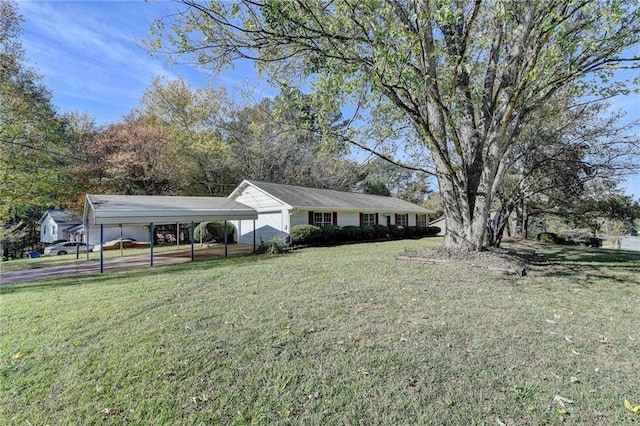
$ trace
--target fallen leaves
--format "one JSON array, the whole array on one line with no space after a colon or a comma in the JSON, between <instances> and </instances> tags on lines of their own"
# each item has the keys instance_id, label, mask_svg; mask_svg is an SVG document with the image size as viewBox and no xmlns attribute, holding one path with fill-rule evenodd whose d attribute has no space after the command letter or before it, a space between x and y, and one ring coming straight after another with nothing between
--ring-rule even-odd
<instances>
[{"instance_id":1,"label":"fallen leaves","mask_svg":"<svg viewBox=\"0 0 640 426\"><path fill-rule=\"evenodd\" d=\"M574 403L574 401L570 399L563 397L559 395L555 395L553 399L553 402L563 408L567 405L565 404L570 404Z\"/></svg>"},{"instance_id":2,"label":"fallen leaves","mask_svg":"<svg viewBox=\"0 0 640 426\"><path fill-rule=\"evenodd\" d=\"M105 408L102 410L103 416L103 420L105 420L110 417L115 416L121 415L124 413L124 409L120 408Z\"/></svg>"},{"instance_id":3,"label":"fallen leaves","mask_svg":"<svg viewBox=\"0 0 640 426\"><path fill-rule=\"evenodd\" d=\"M640 405L634 406L627 400L629 399L625 399L624 402L624 404L625 408L626 408L634 413L639 414L640 412Z\"/></svg>"}]
</instances>

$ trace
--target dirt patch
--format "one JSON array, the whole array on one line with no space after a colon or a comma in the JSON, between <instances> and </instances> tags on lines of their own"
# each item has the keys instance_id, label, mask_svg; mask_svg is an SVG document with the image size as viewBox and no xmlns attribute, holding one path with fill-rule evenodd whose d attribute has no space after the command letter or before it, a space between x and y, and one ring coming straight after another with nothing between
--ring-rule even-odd
<instances>
[{"instance_id":1,"label":"dirt patch","mask_svg":"<svg viewBox=\"0 0 640 426\"><path fill-rule=\"evenodd\" d=\"M408 251L397 257L401 260L424 263L462 265L474 268L485 269L489 271L522 276L529 274L541 266L548 264L545 257L531 250L518 250L502 248L490 248L484 251L478 252L442 247L432 249L413 251Z\"/></svg>"}]
</instances>

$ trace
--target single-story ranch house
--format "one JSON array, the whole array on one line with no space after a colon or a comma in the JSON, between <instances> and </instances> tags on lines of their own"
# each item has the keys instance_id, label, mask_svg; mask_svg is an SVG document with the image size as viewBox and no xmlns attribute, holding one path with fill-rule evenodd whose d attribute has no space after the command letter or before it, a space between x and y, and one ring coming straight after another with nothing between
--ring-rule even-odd
<instances>
[{"instance_id":1,"label":"single-story ranch house","mask_svg":"<svg viewBox=\"0 0 640 426\"><path fill-rule=\"evenodd\" d=\"M258 218L255 222L255 239L259 243L275 236L284 238L289 235L291 227L303 224L311 224L322 227L327 225L348 226L376 225L429 226L428 214L432 211L397 198L358 193L354 193L245 180L228 196L233 200L255 209L258 213ZM239 243L252 244L254 236L254 222L245 220L232 221L236 229L236 238Z\"/></svg>"}]
</instances>

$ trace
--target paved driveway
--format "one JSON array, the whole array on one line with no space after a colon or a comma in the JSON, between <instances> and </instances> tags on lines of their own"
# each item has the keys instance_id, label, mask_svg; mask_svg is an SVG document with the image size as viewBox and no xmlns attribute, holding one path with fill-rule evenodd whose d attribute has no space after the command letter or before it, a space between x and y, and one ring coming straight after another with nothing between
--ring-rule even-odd
<instances>
[{"instance_id":1,"label":"paved driveway","mask_svg":"<svg viewBox=\"0 0 640 426\"><path fill-rule=\"evenodd\" d=\"M3 272L0 276L0 285L32 282L58 278L100 273L100 261L92 260L84 263L51 267L38 268L20 271ZM104 272L127 270L150 267L150 255L127 256L127 257L104 259ZM184 263L191 261L191 251L188 249L154 254L154 267ZM198 248L195 252L195 259L208 259L224 256L224 246L219 245L205 248ZM234 256L248 254L253 251L253 246L234 244L228 246L228 256Z\"/></svg>"}]
</instances>

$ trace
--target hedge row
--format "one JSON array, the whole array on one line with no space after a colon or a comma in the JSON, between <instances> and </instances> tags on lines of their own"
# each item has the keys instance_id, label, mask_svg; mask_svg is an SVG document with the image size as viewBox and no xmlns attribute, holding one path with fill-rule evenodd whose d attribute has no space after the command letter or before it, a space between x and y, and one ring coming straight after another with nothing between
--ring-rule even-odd
<instances>
[{"instance_id":1,"label":"hedge row","mask_svg":"<svg viewBox=\"0 0 640 426\"><path fill-rule=\"evenodd\" d=\"M410 237L427 236L432 236L437 235L440 231L440 227L396 226L398 225L385 226L381 225L349 226L340 227L334 226L319 227L312 225L298 225L291 228L290 236L292 245L309 245L321 243L332 243L362 241L384 239L398 239Z\"/></svg>"},{"instance_id":2,"label":"hedge row","mask_svg":"<svg viewBox=\"0 0 640 426\"><path fill-rule=\"evenodd\" d=\"M586 237L582 239L577 241L569 238L566 238L555 233L549 232L542 232L537 235L537 240L546 243L562 245L568 245L572 246L579 245L584 245L590 247L602 247L603 241L601 238L593 237Z\"/></svg>"}]
</instances>

